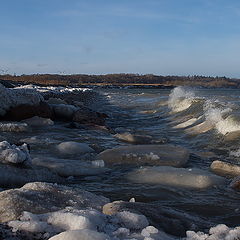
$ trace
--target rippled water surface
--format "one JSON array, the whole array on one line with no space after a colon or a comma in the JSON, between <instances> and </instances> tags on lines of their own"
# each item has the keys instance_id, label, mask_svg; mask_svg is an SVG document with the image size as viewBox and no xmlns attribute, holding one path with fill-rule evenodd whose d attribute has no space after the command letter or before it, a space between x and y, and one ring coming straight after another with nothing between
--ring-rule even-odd
<instances>
[{"instance_id":1,"label":"rippled water surface","mask_svg":"<svg viewBox=\"0 0 240 240\"><path fill-rule=\"evenodd\" d=\"M169 143L184 146L191 152L189 161L186 167L195 167L208 170L212 161L218 159L236 164L240 164L240 91L231 89L220 89L216 90L177 88L173 90L149 89L104 89L98 90L108 101L98 105L95 109L107 113L110 117L107 123L115 133L128 132L151 136L156 140L163 140ZM134 167L124 166L116 166L103 175L79 178L71 180L70 185L79 185L84 188L107 196L114 200L128 200L133 197L138 201L152 202L157 201L166 206L170 206L200 217L205 217L209 222L218 223L224 223L230 226L237 226L240 221L239 210L240 212L239 202L240 196L239 192L232 190L227 185L216 187L206 190L191 190L158 185L142 184L135 184L126 180L125 175ZM75 141L88 143L98 152L121 145L130 145L130 143L123 142L113 137L112 133L96 129L74 129L66 127L68 123L56 123L50 132L45 129L40 129L31 133L19 133L13 134L5 133L6 137L16 142L32 137L31 152L32 157L44 156L55 157L54 146L63 141Z\"/></svg>"}]
</instances>

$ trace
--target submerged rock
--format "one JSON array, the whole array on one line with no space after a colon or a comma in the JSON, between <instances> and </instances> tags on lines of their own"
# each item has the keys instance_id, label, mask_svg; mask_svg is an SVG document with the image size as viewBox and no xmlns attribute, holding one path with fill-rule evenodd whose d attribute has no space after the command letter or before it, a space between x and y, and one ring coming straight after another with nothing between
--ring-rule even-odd
<instances>
[{"instance_id":1,"label":"submerged rock","mask_svg":"<svg viewBox=\"0 0 240 240\"><path fill-rule=\"evenodd\" d=\"M84 162L76 160L71 160L55 158L35 158L33 159L32 160L32 164L36 166L38 166L45 167L61 176L65 177L74 176L86 176L102 174L110 169L104 168L104 163L103 166L99 165L97 165L95 161L91 162Z\"/></svg>"},{"instance_id":2,"label":"submerged rock","mask_svg":"<svg viewBox=\"0 0 240 240\"><path fill-rule=\"evenodd\" d=\"M109 202L107 198L100 196L94 194L77 188L73 188L60 185L40 182L32 182L34 183L29 183L18 189L12 189L0 192L0 223L1 223L18 219L23 212L24 211L40 214L63 209L68 206L79 209L86 208L101 209L103 205Z\"/></svg>"},{"instance_id":3,"label":"submerged rock","mask_svg":"<svg viewBox=\"0 0 240 240\"><path fill-rule=\"evenodd\" d=\"M114 135L114 137L125 142L133 143L134 144L149 144L164 143L168 140L164 139L158 140L154 140L152 136L146 135L132 134L128 132L124 132L126 133L119 133Z\"/></svg>"},{"instance_id":4,"label":"submerged rock","mask_svg":"<svg viewBox=\"0 0 240 240\"><path fill-rule=\"evenodd\" d=\"M224 162L217 160L215 161L213 161L210 167L211 171L212 171L217 174L221 176L233 177L240 176L240 166Z\"/></svg>"},{"instance_id":5,"label":"submerged rock","mask_svg":"<svg viewBox=\"0 0 240 240\"><path fill-rule=\"evenodd\" d=\"M39 116L34 116L34 117L27 119L23 120L23 122L28 124L30 126L34 127L38 127L49 126L54 125L54 123L51 119L47 118L37 117Z\"/></svg>"},{"instance_id":6,"label":"submerged rock","mask_svg":"<svg viewBox=\"0 0 240 240\"><path fill-rule=\"evenodd\" d=\"M127 164L140 165L144 164L159 165L163 165L179 167L184 165L188 161L189 155L189 151L183 147L171 145L163 144L165 145L146 145L124 146L112 149L106 150L98 154L97 158L103 160L109 164Z\"/></svg>"},{"instance_id":7,"label":"submerged rock","mask_svg":"<svg viewBox=\"0 0 240 240\"><path fill-rule=\"evenodd\" d=\"M75 142L71 141L67 141L69 142L63 142L58 145L56 147L59 153L69 155L78 154L82 154L94 152L94 150L86 144L84 143Z\"/></svg>"},{"instance_id":8,"label":"submerged rock","mask_svg":"<svg viewBox=\"0 0 240 240\"><path fill-rule=\"evenodd\" d=\"M40 169L28 168L18 167L2 164L0 164L0 187L17 187L22 186L27 183L30 182L38 181L51 182L56 182L60 183L64 182L64 180L54 173L53 173L47 169Z\"/></svg>"},{"instance_id":9,"label":"submerged rock","mask_svg":"<svg viewBox=\"0 0 240 240\"><path fill-rule=\"evenodd\" d=\"M165 166L159 167L144 167L129 173L127 177L130 181L138 183L157 184L167 185L171 186L189 188L198 189L202 189L226 183L226 180L223 178L215 175L203 170L194 168L192 169L181 168L177 168Z\"/></svg>"}]
</instances>

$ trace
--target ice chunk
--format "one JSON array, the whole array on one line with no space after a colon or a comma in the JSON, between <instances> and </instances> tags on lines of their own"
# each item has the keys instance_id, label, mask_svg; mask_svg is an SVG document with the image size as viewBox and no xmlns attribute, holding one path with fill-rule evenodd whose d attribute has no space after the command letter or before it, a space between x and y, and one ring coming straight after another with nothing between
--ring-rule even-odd
<instances>
[{"instance_id":1,"label":"ice chunk","mask_svg":"<svg viewBox=\"0 0 240 240\"><path fill-rule=\"evenodd\" d=\"M226 183L226 180L223 178L215 175L203 170L199 169L195 169L177 168L165 166L159 167L144 167L134 171L128 174L127 177L131 181L139 183L158 184L168 185L172 186L199 189L207 188L212 186Z\"/></svg>"},{"instance_id":2,"label":"ice chunk","mask_svg":"<svg viewBox=\"0 0 240 240\"><path fill-rule=\"evenodd\" d=\"M0 123L0 131L5 132L24 132L29 131L29 127L28 124L24 123Z\"/></svg>"},{"instance_id":3,"label":"ice chunk","mask_svg":"<svg viewBox=\"0 0 240 240\"><path fill-rule=\"evenodd\" d=\"M86 144L85 143L81 143L71 141L67 142L63 142L58 145L57 146L57 150L60 152L58 153L70 155L75 154L83 154L87 153L94 152L94 150Z\"/></svg>"},{"instance_id":4,"label":"ice chunk","mask_svg":"<svg viewBox=\"0 0 240 240\"><path fill-rule=\"evenodd\" d=\"M121 223L127 228L132 229L142 229L149 225L147 218L143 215L138 214L127 211L121 211L123 212L118 212L116 215L120 222Z\"/></svg>"},{"instance_id":5,"label":"ice chunk","mask_svg":"<svg viewBox=\"0 0 240 240\"><path fill-rule=\"evenodd\" d=\"M3 163L8 163L17 164L25 162L30 162L31 158L30 159L29 151L27 147L27 144L23 144L22 146L10 145L8 142L4 141L2 142L0 142L0 161Z\"/></svg>"},{"instance_id":6,"label":"ice chunk","mask_svg":"<svg viewBox=\"0 0 240 240\"><path fill-rule=\"evenodd\" d=\"M110 240L110 237L103 233L100 233L96 231L88 230L90 229L85 229L81 230L75 230L63 232L49 239L50 240Z\"/></svg>"},{"instance_id":7,"label":"ice chunk","mask_svg":"<svg viewBox=\"0 0 240 240\"><path fill-rule=\"evenodd\" d=\"M103 160L109 164L129 164L140 165L144 164L159 165L166 165L179 167L183 165L187 162L189 157L189 153L187 149L177 146L164 144L162 145L146 145L124 146L120 147L106 150L98 154L97 158Z\"/></svg>"}]
</instances>

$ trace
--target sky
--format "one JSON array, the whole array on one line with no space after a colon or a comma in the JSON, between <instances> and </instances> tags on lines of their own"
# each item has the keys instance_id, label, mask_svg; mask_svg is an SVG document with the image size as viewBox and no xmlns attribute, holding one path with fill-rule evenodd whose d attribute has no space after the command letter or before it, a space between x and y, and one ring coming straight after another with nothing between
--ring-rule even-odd
<instances>
[{"instance_id":1,"label":"sky","mask_svg":"<svg viewBox=\"0 0 240 240\"><path fill-rule=\"evenodd\" d=\"M19 75L36 73L83 74L129 73L167 75L194 75L240 77L240 0L234 0L0 0L0 74L6 73Z\"/></svg>"}]
</instances>

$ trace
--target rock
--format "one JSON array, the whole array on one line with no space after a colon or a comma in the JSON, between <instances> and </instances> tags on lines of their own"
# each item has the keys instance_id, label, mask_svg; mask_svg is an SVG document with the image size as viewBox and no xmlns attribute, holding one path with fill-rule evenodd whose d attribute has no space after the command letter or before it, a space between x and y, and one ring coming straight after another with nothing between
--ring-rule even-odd
<instances>
[{"instance_id":1,"label":"rock","mask_svg":"<svg viewBox=\"0 0 240 240\"><path fill-rule=\"evenodd\" d=\"M59 98L49 98L47 101L48 104L67 104L66 101L63 100Z\"/></svg>"},{"instance_id":2,"label":"rock","mask_svg":"<svg viewBox=\"0 0 240 240\"><path fill-rule=\"evenodd\" d=\"M71 160L55 158L36 158L32 159L32 164L36 166L38 166L45 167L61 176L65 177L74 176L88 176L101 174L109 170L109 169L105 168L101 165L96 165L96 161L90 162L84 162L75 160Z\"/></svg>"},{"instance_id":3,"label":"rock","mask_svg":"<svg viewBox=\"0 0 240 240\"><path fill-rule=\"evenodd\" d=\"M19 105L10 109L7 113L5 117L7 119L11 120L18 121L34 117L34 116L38 116L44 118L53 118L53 113L49 105L45 102L41 102L37 105L31 105L25 104Z\"/></svg>"},{"instance_id":4,"label":"rock","mask_svg":"<svg viewBox=\"0 0 240 240\"><path fill-rule=\"evenodd\" d=\"M203 170L194 168L190 169L182 168L177 168L165 166L158 167L144 167L129 173L127 176L127 179L133 182L140 183L155 184L159 184L172 186L196 189L203 189L217 185L226 183L225 178L220 177Z\"/></svg>"},{"instance_id":5,"label":"rock","mask_svg":"<svg viewBox=\"0 0 240 240\"><path fill-rule=\"evenodd\" d=\"M209 226L209 222L203 219L196 216L187 214L186 212L182 212L178 210L171 208L163 206L162 202L146 203L136 202L132 202L116 201L107 204L103 206L103 213L109 215L115 215L121 212L126 211L142 215L146 217L150 224L159 229L163 229L165 233L171 234L175 236L185 236L186 230L199 230L204 229Z\"/></svg>"},{"instance_id":6,"label":"rock","mask_svg":"<svg viewBox=\"0 0 240 240\"><path fill-rule=\"evenodd\" d=\"M4 142L0 142L0 162L4 163L13 164L20 164L25 162L30 162L31 158L30 159L29 151L26 143L20 146L12 145L7 142L8 141L2 141Z\"/></svg>"},{"instance_id":7,"label":"rock","mask_svg":"<svg viewBox=\"0 0 240 240\"><path fill-rule=\"evenodd\" d=\"M74 113L73 117L73 121L75 122L82 123L90 123L98 125L104 125L105 123L105 118L107 118L107 115L103 113L96 112L86 107L81 107Z\"/></svg>"},{"instance_id":8,"label":"rock","mask_svg":"<svg viewBox=\"0 0 240 240\"><path fill-rule=\"evenodd\" d=\"M39 214L63 209L68 206L68 207L79 208L77 209L91 208L101 210L103 205L109 202L107 198L100 196L94 194L77 188L73 188L60 185L40 182L32 182L34 183L29 183L18 189L12 189L0 192L0 221L1 223L18 219L24 210L32 213Z\"/></svg>"},{"instance_id":9,"label":"rock","mask_svg":"<svg viewBox=\"0 0 240 240\"><path fill-rule=\"evenodd\" d=\"M27 183L36 181L55 182L61 183L65 180L61 178L47 169L35 169L11 166L11 165L0 164L0 187L5 187L5 188L22 186Z\"/></svg>"},{"instance_id":10,"label":"rock","mask_svg":"<svg viewBox=\"0 0 240 240\"><path fill-rule=\"evenodd\" d=\"M231 181L230 186L232 188L236 190L240 190L240 176L239 176L235 178Z\"/></svg>"},{"instance_id":11,"label":"rock","mask_svg":"<svg viewBox=\"0 0 240 240\"><path fill-rule=\"evenodd\" d=\"M1 104L0 109L0 116L4 116L10 109L10 108L14 108L20 105L28 105L33 106L39 105L40 102L43 101L43 97L36 91L32 89L23 89L13 88L15 89L5 88L1 83L0 86L0 100Z\"/></svg>"},{"instance_id":12,"label":"rock","mask_svg":"<svg viewBox=\"0 0 240 240\"><path fill-rule=\"evenodd\" d=\"M178 146L163 144L165 145L144 145L124 146L112 149L106 150L98 154L97 158L103 160L109 164L126 164L141 165L145 164L158 165L163 165L174 166L178 167L183 166L187 162L189 157L189 153L187 149Z\"/></svg>"},{"instance_id":13,"label":"rock","mask_svg":"<svg viewBox=\"0 0 240 240\"><path fill-rule=\"evenodd\" d=\"M77 110L77 108L75 106L67 104L53 104L55 105L51 105L56 118L68 120L72 120L73 116L73 115Z\"/></svg>"},{"instance_id":14,"label":"rock","mask_svg":"<svg viewBox=\"0 0 240 240\"><path fill-rule=\"evenodd\" d=\"M132 134L128 132L124 132L126 133L119 133L114 135L114 137L125 142L127 142L135 144L151 144L162 143L166 142L166 139L161 140L163 141L158 141L154 140L151 136L146 135Z\"/></svg>"},{"instance_id":15,"label":"rock","mask_svg":"<svg viewBox=\"0 0 240 240\"><path fill-rule=\"evenodd\" d=\"M195 126L188 128L185 130L188 134L192 135L204 133L209 131L215 127L215 126L214 122L209 121L205 121Z\"/></svg>"},{"instance_id":16,"label":"rock","mask_svg":"<svg viewBox=\"0 0 240 240\"><path fill-rule=\"evenodd\" d=\"M224 162L217 160L215 161L213 161L210 167L211 171L221 176L233 177L240 176L240 166Z\"/></svg>"},{"instance_id":17,"label":"rock","mask_svg":"<svg viewBox=\"0 0 240 240\"><path fill-rule=\"evenodd\" d=\"M50 126L54 125L54 123L51 119L47 118L37 117L39 116L34 116L34 117L27 119L23 120L23 122L28 124L29 126L36 127Z\"/></svg>"},{"instance_id":18,"label":"rock","mask_svg":"<svg viewBox=\"0 0 240 240\"><path fill-rule=\"evenodd\" d=\"M0 123L0 131L5 132L26 132L30 130L28 124L24 123L14 123L16 122L12 123L12 122L10 123Z\"/></svg>"},{"instance_id":19,"label":"rock","mask_svg":"<svg viewBox=\"0 0 240 240\"><path fill-rule=\"evenodd\" d=\"M50 238L49 240L110 240L109 236L103 233L99 233L99 232L87 229L82 229L84 230L75 230L63 232L57 235Z\"/></svg>"},{"instance_id":20,"label":"rock","mask_svg":"<svg viewBox=\"0 0 240 240\"><path fill-rule=\"evenodd\" d=\"M56 147L59 153L68 155L79 154L84 154L94 152L94 150L86 144L84 143L72 142L74 141L71 141L67 142L63 142L58 145Z\"/></svg>"}]
</instances>

